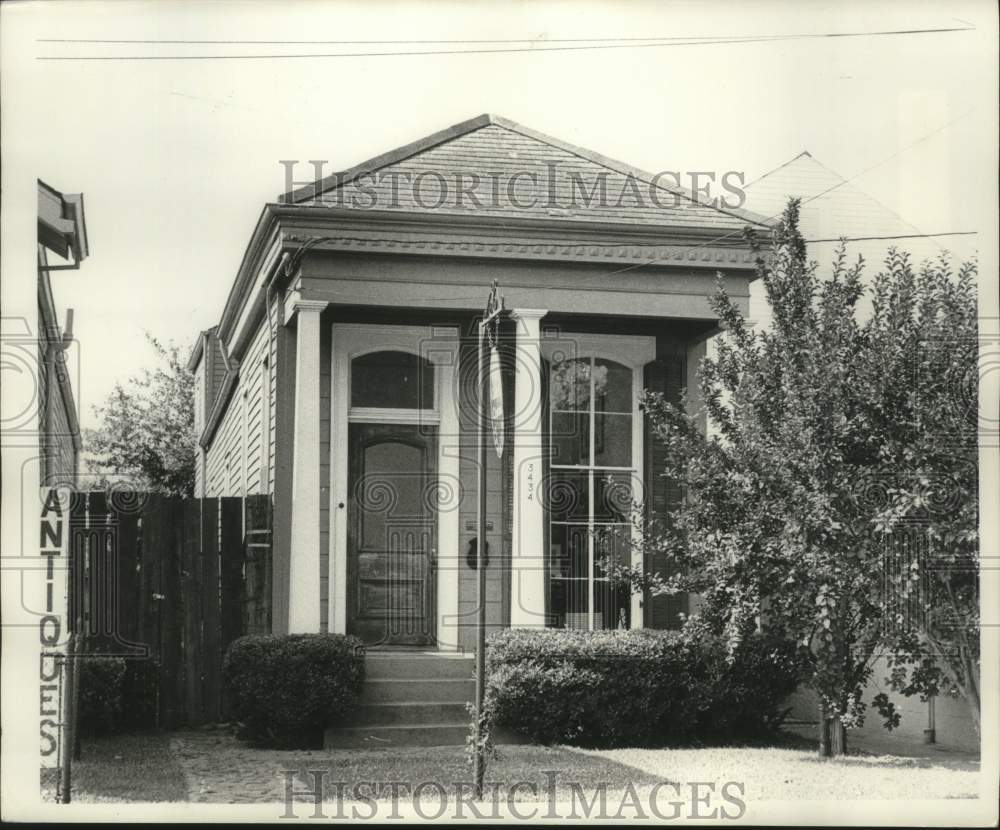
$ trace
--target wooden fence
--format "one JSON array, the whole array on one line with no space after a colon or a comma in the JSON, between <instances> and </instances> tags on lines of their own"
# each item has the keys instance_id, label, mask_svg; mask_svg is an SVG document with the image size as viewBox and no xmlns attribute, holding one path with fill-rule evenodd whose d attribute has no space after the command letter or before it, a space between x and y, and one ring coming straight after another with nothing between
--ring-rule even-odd
<instances>
[{"instance_id":1,"label":"wooden fence","mask_svg":"<svg viewBox=\"0 0 1000 830\"><path fill-rule=\"evenodd\" d=\"M227 718L222 679L222 659L231 641L246 633L269 633L271 601L270 502L268 497L194 499L135 493L108 495L94 492L77 494L71 512L72 589L70 615L82 637L83 654L118 655L126 659L126 709L132 713L132 727L173 727L218 722Z\"/></svg>"}]
</instances>

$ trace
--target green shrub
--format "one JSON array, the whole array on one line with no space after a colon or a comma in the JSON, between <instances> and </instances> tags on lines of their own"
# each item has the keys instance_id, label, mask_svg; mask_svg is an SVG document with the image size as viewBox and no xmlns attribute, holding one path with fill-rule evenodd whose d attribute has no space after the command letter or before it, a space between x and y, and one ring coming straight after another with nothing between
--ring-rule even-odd
<instances>
[{"instance_id":1,"label":"green shrub","mask_svg":"<svg viewBox=\"0 0 1000 830\"><path fill-rule=\"evenodd\" d=\"M531 630L512 629L494 633L489 640L486 710L490 723L516 730L541 743L565 742L586 745L645 745L702 740L721 735L727 738L755 736L779 723L780 704L799 683L799 673L771 655L784 653L779 646L750 638L730 660L720 639L708 635L646 630L617 631Z\"/></svg>"},{"instance_id":2,"label":"green shrub","mask_svg":"<svg viewBox=\"0 0 1000 830\"><path fill-rule=\"evenodd\" d=\"M119 731L122 727L123 697L123 682L126 670L126 661L121 657L87 656L77 660L78 709L77 726L82 736L90 737L106 735Z\"/></svg>"},{"instance_id":3,"label":"green shrub","mask_svg":"<svg viewBox=\"0 0 1000 830\"><path fill-rule=\"evenodd\" d=\"M158 721L159 685L159 667L153 659L127 659L122 683L123 695L123 704L119 722L121 731L133 732L156 728Z\"/></svg>"},{"instance_id":4,"label":"green shrub","mask_svg":"<svg viewBox=\"0 0 1000 830\"><path fill-rule=\"evenodd\" d=\"M714 740L731 737L758 738L771 734L778 729L790 710L784 703L805 678L805 666L794 644L790 641L762 635L747 638L729 659L722 642L717 639L703 638L706 652L710 649L717 651L711 663L715 668L712 683L711 703L702 715L697 731L700 738Z\"/></svg>"},{"instance_id":5,"label":"green shrub","mask_svg":"<svg viewBox=\"0 0 1000 830\"><path fill-rule=\"evenodd\" d=\"M251 635L234 640L224 659L224 676L234 719L241 724L240 736L258 745L306 748L320 745L324 727L343 721L357 700L364 677L364 657L361 641L354 637L332 634L298 634L294 635Z\"/></svg>"}]
</instances>

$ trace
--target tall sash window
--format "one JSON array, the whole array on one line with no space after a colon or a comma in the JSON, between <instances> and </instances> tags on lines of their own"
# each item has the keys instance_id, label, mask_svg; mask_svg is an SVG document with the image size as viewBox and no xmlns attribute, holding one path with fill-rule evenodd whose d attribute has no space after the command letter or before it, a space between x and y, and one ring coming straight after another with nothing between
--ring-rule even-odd
<instances>
[{"instance_id":1,"label":"tall sash window","mask_svg":"<svg viewBox=\"0 0 1000 830\"><path fill-rule=\"evenodd\" d=\"M549 619L552 626L579 629L628 628L631 623L631 597L626 589L613 586L601 564L605 557L626 565L630 560L632 527L629 514L637 475L635 446L635 373L632 367L595 355L566 357L556 354L549 365L549 403L550 456L547 496L549 512Z\"/></svg>"}]
</instances>

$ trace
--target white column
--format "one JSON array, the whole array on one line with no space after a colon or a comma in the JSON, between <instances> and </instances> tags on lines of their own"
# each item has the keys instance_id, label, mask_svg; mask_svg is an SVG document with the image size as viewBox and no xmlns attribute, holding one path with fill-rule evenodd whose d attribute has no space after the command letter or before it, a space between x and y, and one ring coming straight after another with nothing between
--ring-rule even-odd
<instances>
[{"instance_id":1,"label":"white column","mask_svg":"<svg viewBox=\"0 0 1000 830\"><path fill-rule=\"evenodd\" d=\"M516 324L516 353L514 398L512 555L511 564L511 627L543 627L545 623L545 595L544 508L539 496L543 469L542 448L542 387L539 321L548 311L541 309L515 309L512 314Z\"/></svg>"},{"instance_id":2,"label":"white column","mask_svg":"<svg viewBox=\"0 0 1000 830\"><path fill-rule=\"evenodd\" d=\"M320 314L326 306L325 302L296 299L290 305L297 317L292 501L288 632L293 633L320 632L320 451Z\"/></svg>"},{"instance_id":3,"label":"white column","mask_svg":"<svg viewBox=\"0 0 1000 830\"><path fill-rule=\"evenodd\" d=\"M459 539L460 535L459 509L461 505L460 466L460 438L458 404L460 390L456 386L459 351L457 330L442 330L435 332L434 339L426 347L427 357L433 361L437 377L440 418L439 433L437 567L437 617L436 634L438 651L458 651L460 642L459 585L461 570L465 565L460 553Z\"/></svg>"}]
</instances>

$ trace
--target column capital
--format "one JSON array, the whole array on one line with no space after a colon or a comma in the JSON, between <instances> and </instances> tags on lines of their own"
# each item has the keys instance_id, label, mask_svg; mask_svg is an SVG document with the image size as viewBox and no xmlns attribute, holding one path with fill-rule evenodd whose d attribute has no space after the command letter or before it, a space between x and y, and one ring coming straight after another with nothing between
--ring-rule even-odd
<instances>
[{"instance_id":1,"label":"column capital","mask_svg":"<svg viewBox=\"0 0 1000 830\"><path fill-rule=\"evenodd\" d=\"M548 309L528 308L515 308L510 310L510 313L513 318L523 320L539 320L548 313Z\"/></svg>"},{"instance_id":2,"label":"column capital","mask_svg":"<svg viewBox=\"0 0 1000 830\"><path fill-rule=\"evenodd\" d=\"M320 313L330 304L326 301L302 298L296 291L286 296L284 305L285 307L285 323L289 324L297 313Z\"/></svg>"}]
</instances>

